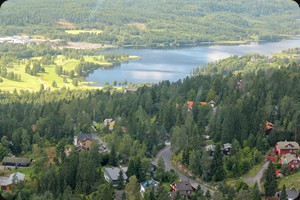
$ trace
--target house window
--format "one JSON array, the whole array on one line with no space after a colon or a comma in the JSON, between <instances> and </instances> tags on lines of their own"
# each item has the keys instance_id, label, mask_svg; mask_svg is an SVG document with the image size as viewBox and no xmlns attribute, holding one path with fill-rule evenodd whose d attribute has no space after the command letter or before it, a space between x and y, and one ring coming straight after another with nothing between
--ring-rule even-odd
<instances>
[{"instance_id":1,"label":"house window","mask_svg":"<svg viewBox=\"0 0 300 200\"><path fill-rule=\"evenodd\" d=\"M294 165L292 165L292 168L294 168Z\"/></svg>"}]
</instances>

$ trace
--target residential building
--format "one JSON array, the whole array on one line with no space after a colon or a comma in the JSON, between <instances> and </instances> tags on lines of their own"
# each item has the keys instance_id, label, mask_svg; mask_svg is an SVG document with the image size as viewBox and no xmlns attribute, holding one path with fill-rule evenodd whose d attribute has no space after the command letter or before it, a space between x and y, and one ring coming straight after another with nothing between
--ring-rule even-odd
<instances>
[{"instance_id":1,"label":"residential building","mask_svg":"<svg viewBox=\"0 0 300 200\"><path fill-rule=\"evenodd\" d=\"M1 191L11 191L12 189L12 185L18 183L19 181L23 181L25 178L25 174L18 172L12 174L8 177L0 177L0 181Z\"/></svg>"},{"instance_id":2,"label":"residential building","mask_svg":"<svg viewBox=\"0 0 300 200\"><path fill-rule=\"evenodd\" d=\"M287 166L290 171L294 170L295 169L299 169L300 167L300 157L298 158L293 154L288 153L288 154L283 155L280 159L279 161L282 165L283 166Z\"/></svg>"},{"instance_id":3,"label":"residential building","mask_svg":"<svg viewBox=\"0 0 300 200\"><path fill-rule=\"evenodd\" d=\"M111 168L104 168L104 177L106 180L106 181L111 183L115 186L119 185L118 184L118 177L121 170L123 173L124 185L126 182L127 178L126 171L127 173L127 168L123 167L115 167Z\"/></svg>"},{"instance_id":4,"label":"residential building","mask_svg":"<svg viewBox=\"0 0 300 200\"><path fill-rule=\"evenodd\" d=\"M216 104L217 103L213 100L210 100L212 101L208 102L209 105L214 108Z\"/></svg>"},{"instance_id":5,"label":"residential building","mask_svg":"<svg viewBox=\"0 0 300 200\"><path fill-rule=\"evenodd\" d=\"M230 149L232 148L230 143L226 143L225 145L224 143L222 150L224 155L229 155L230 153Z\"/></svg>"},{"instance_id":6,"label":"residential building","mask_svg":"<svg viewBox=\"0 0 300 200\"><path fill-rule=\"evenodd\" d=\"M23 167L27 167L31 164L32 160L31 158L27 158L13 157L4 157L2 161L2 165L4 168L5 169L13 169Z\"/></svg>"},{"instance_id":7,"label":"residential building","mask_svg":"<svg viewBox=\"0 0 300 200\"><path fill-rule=\"evenodd\" d=\"M287 198L287 200L300 200L300 192L295 190L286 190ZM281 193L282 192L278 192L277 194L276 192L276 198L277 196L279 200L280 199Z\"/></svg>"},{"instance_id":8,"label":"residential building","mask_svg":"<svg viewBox=\"0 0 300 200\"><path fill-rule=\"evenodd\" d=\"M73 143L73 144L81 149L88 150L90 149L93 139L94 141L93 134L87 134L81 133L77 136L74 136Z\"/></svg>"},{"instance_id":9,"label":"residential building","mask_svg":"<svg viewBox=\"0 0 300 200\"><path fill-rule=\"evenodd\" d=\"M115 120L113 119L105 119L104 122L104 126L107 127L108 126L110 131L112 131L114 127L115 123Z\"/></svg>"},{"instance_id":10,"label":"residential building","mask_svg":"<svg viewBox=\"0 0 300 200\"><path fill-rule=\"evenodd\" d=\"M156 181L152 179L145 182L142 182L141 185L140 193L141 193L143 197L146 190L146 188L148 188L157 187L159 184L160 183Z\"/></svg>"},{"instance_id":11,"label":"residential building","mask_svg":"<svg viewBox=\"0 0 300 200\"><path fill-rule=\"evenodd\" d=\"M279 156L289 153L294 154L296 154L297 150L299 150L300 148L299 149L299 144L297 142L291 141L286 141L284 142L277 142L276 147L276 151Z\"/></svg>"},{"instance_id":12,"label":"residential building","mask_svg":"<svg viewBox=\"0 0 300 200\"><path fill-rule=\"evenodd\" d=\"M192 110L194 103L194 101L187 101L188 109L188 110Z\"/></svg>"},{"instance_id":13,"label":"residential building","mask_svg":"<svg viewBox=\"0 0 300 200\"><path fill-rule=\"evenodd\" d=\"M135 94L138 92L138 88L126 88L124 91L124 93Z\"/></svg>"},{"instance_id":14,"label":"residential building","mask_svg":"<svg viewBox=\"0 0 300 200\"><path fill-rule=\"evenodd\" d=\"M171 197L173 197L176 193L177 192L181 193L179 194L183 196L184 196L191 193L197 189L191 185L188 181L182 181L180 182L175 182L170 185L172 191L171 193Z\"/></svg>"}]
</instances>

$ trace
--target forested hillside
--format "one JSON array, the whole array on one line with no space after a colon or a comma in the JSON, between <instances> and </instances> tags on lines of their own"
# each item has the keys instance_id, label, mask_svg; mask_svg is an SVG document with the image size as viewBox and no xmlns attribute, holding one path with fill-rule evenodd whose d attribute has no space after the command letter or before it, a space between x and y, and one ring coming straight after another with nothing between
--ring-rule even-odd
<instances>
[{"instance_id":1,"label":"forested hillside","mask_svg":"<svg viewBox=\"0 0 300 200\"><path fill-rule=\"evenodd\" d=\"M154 46L177 46L198 45L212 42L227 41L236 41L243 42L252 40L275 41L285 36L299 35L300 26L298 5L294 2L289 0L255 0L251 1L243 0L190 0L186 1L180 0L143 0L139 1L129 0L118 0L114 1L100 0L75 1L71 0L46 0L42 1L32 0L10 0L3 5L0 12L1 35L12 35L20 33L31 35L41 35L55 39L59 38L75 41L81 40L127 46L133 45ZM77 34L70 34L64 30L77 30L94 29L98 32L77 32Z\"/></svg>"},{"instance_id":2,"label":"forested hillside","mask_svg":"<svg viewBox=\"0 0 300 200\"><path fill-rule=\"evenodd\" d=\"M10 94L2 92L0 100L0 110L1 158L6 155L29 156L35 159L27 182L17 187L13 193L4 193L11 198L26 199L101 199L110 198L113 194L113 188L103 180L102 166L123 164L140 167L132 171L129 175L136 175L139 181L144 181L147 177L147 168L153 155L164 146L164 141L171 139L173 149L176 155L175 159L189 167L193 173L207 181L220 181L228 178L242 175L262 159L262 154L279 140L292 140L300 120L299 116L300 89L299 85L300 72L298 60L282 58L275 58L271 60L263 56L255 55L247 55L242 57L232 57L207 66L207 73L195 72L194 76L175 83L164 81L151 87L140 88L136 94L114 92L113 94L97 90L91 91L72 91L64 89L52 92L41 90L35 93L23 92ZM81 131L87 133L94 132L102 137L108 144L112 151L108 154L98 154L96 145L88 152L79 152L75 151L67 157L63 151L71 145L72 137ZM219 149L220 144L229 143L233 145L230 157L225 157L220 153L211 160L204 149L205 145L215 143ZM106 118L116 118L116 124L114 130L98 127ZM276 125L270 136L265 136L263 124L267 120L272 121ZM154 176L157 180L166 181L174 180L171 175L160 174L156 172ZM216 101L216 108L198 102ZM231 189L230 195L223 191L224 197L228 195L233 198L237 190ZM194 105L190 110L186 101L195 101ZM257 66L250 71L246 70L247 66ZM160 194L167 194L166 189L161 189ZM92 125L99 128L96 132ZM296 136L298 143L300 136ZM53 153L49 158L49 151ZM221 68L218 72L212 72Z\"/></svg>"}]
</instances>

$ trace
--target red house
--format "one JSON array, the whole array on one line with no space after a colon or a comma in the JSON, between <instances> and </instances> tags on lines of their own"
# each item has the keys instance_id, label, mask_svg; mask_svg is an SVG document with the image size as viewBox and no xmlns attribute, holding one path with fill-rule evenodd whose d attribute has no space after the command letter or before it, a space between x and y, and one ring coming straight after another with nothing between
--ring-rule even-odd
<instances>
[{"instance_id":1,"label":"red house","mask_svg":"<svg viewBox=\"0 0 300 200\"><path fill-rule=\"evenodd\" d=\"M298 158L293 154L288 153L288 154L283 155L280 160L279 162L283 165L281 166L287 166L290 171L293 171L295 169L299 169L300 167L300 157Z\"/></svg>"},{"instance_id":2,"label":"red house","mask_svg":"<svg viewBox=\"0 0 300 200\"><path fill-rule=\"evenodd\" d=\"M276 149L277 153L279 156L290 153L293 154L295 154L300 148L299 149L299 144L296 142L292 142L287 141L283 142L278 142L276 145Z\"/></svg>"}]
</instances>

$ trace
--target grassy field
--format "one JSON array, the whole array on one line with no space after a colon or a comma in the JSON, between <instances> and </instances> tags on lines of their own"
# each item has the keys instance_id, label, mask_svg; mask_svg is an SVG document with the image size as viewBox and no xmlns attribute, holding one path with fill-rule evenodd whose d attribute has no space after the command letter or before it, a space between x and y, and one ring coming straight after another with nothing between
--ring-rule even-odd
<instances>
[{"instance_id":1,"label":"grassy field","mask_svg":"<svg viewBox=\"0 0 300 200\"><path fill-rule=\"evenodd\" d=\"M300 172L293 174L289 176L281 178L279 184L279 189L281 190L284 184L285 184L287 189L289 189L293 188L299 190L300 190Z\"/></svg>"},{"instance_id":2,"label":"grassy field","mask_svg":"<svg viewBox=\"0 0 300 200\"><path fill-rule=\"evenodd\" d=\"M77 35L85 33L97 34L97 35L102 33L104 31L98 30L65 30L66 33L73 35Z\"/></svg>"},{"instance_id":3,"label":"grassy field","mask_svg":"<svg viewBox=\"0 0 300 200\"><path fill-rule=\"evenodd\" d=\"M4 78L2 83L0 83L0 89L3 91L13 91L14 89L18 90L25 90L34 92L39 91L43 84L45 89L55 90L63 87L71 89L100 89L103 87L90 87L89 85L94 83L82 80L84 81L79 81L77 88L72 83L72 79L66 76L65 77L68 82L64 82L64 76L59 76L55 71L55 65L47 65L43 66L45 70L45 73L39 73L35 76L25 73L25 66L30 61L26 60L18 63L14 63L12 68L7 68L7 72L13 72L16 74L21 75L21 81L14 81ZM56 65L62 66L64 71L68 71L75 70L75 68L80 62L80 60L72 59L66 59L64 56L60 55L53 61ZM113 66L113 63L105 61L103 56L84 56L85 62L90 62L98 64L104 67L109 67ZM40 60L42 57L34 57L29 60ZM136 59L140 57L135 56L131 56L127 59ZM54 80L58 87L51 87ZM125 59L120 61L127 61Z\"/></svg>"},{"instance_id":4,"label":"grassy field","mask_svg":"<svg viewBox=\"0 0 300 200\"><path fill-rule=\"evenodd\" d=\"M259 172L262 167L264 163L263 162L259 164L254 166L245 176L248 177L252 177L256 176L258 172Z\"/></svg>"}]
</instances>

